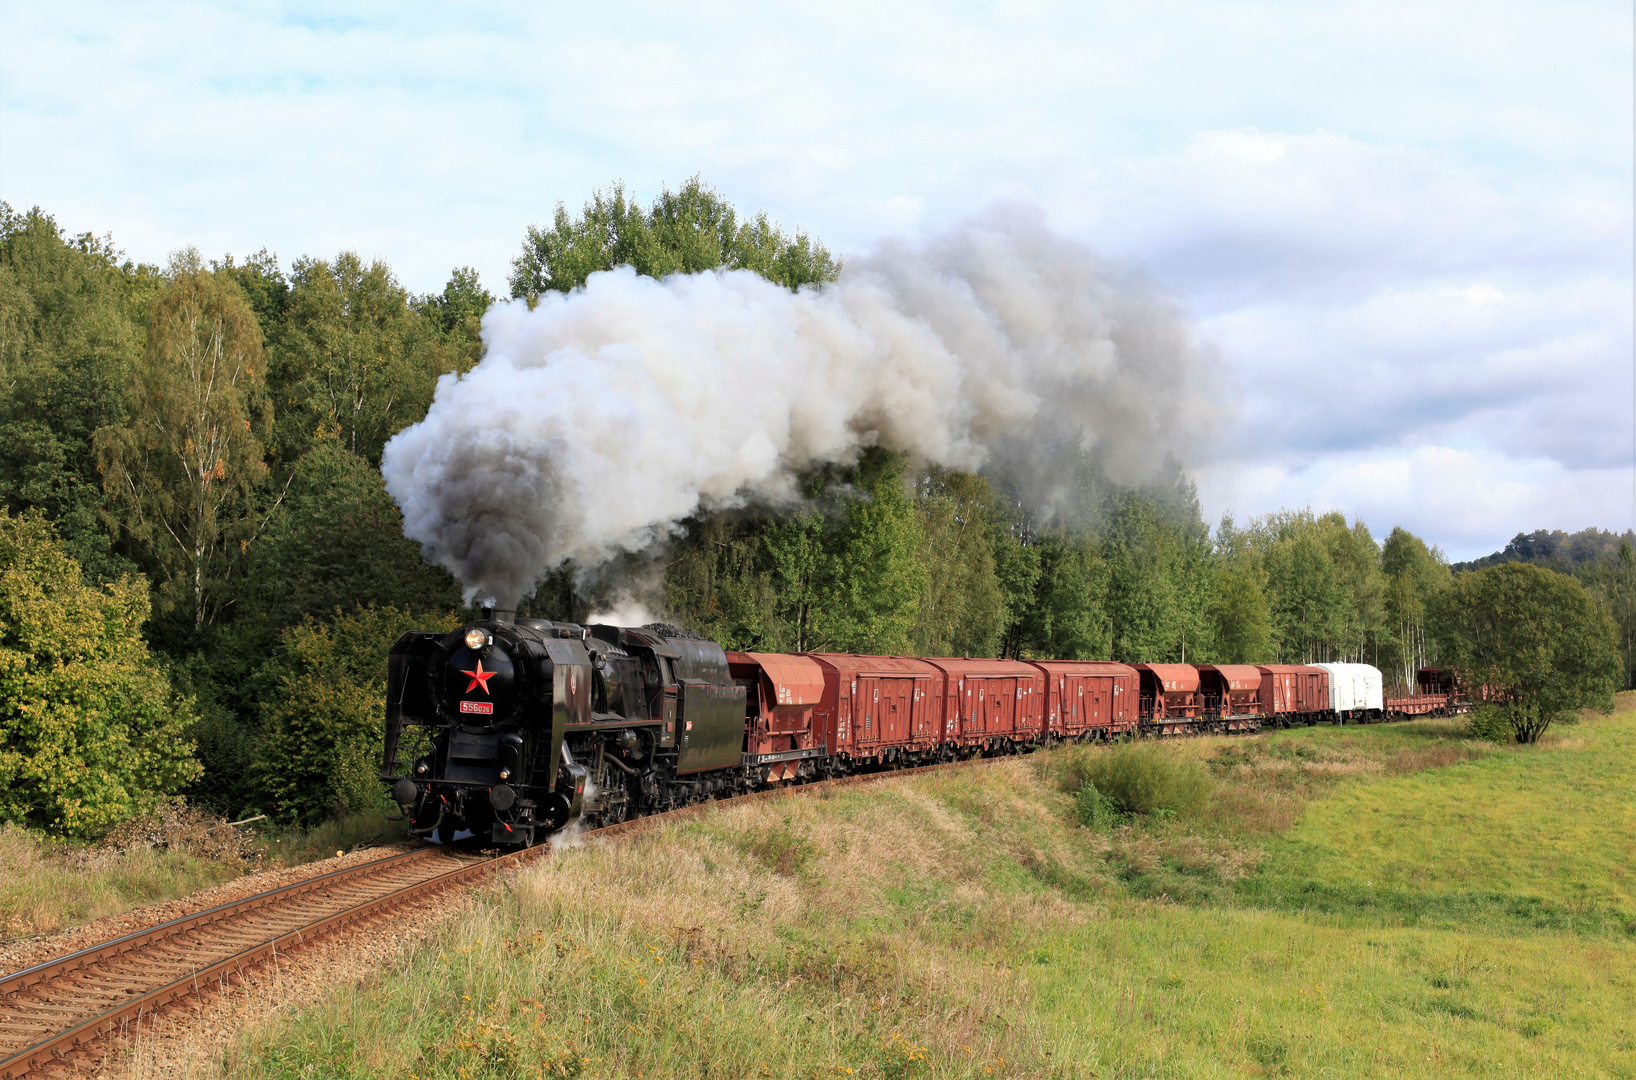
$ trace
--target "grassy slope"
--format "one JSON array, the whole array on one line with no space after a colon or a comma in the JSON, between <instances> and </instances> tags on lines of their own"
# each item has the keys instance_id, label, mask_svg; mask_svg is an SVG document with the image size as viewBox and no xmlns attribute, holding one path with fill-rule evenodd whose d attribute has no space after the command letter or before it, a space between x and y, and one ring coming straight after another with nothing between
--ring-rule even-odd
<instances>
[{"instance_id":1,"label":"grassy slope","mask_svg":"<svg viewBox=\"0 0 1636 1080\"><path fill-rule=\"evenodd\" d=\"M1031 759L808 798L732 807L611 846L570 850L487 897L480 916L418 950L403 968L246 1038L224 1065L237 1076L378 1077L1253 1076L1636 1076L1636 915L1629 879L1635 710L1590 720L1539 750L1465 744L1448 722L1288 733L1260 741L1189 741L1176 751L1207 756L1224 782L1208 821L1091 831L1074 824L1049 762Z\"/></svg>"}]
</instances>

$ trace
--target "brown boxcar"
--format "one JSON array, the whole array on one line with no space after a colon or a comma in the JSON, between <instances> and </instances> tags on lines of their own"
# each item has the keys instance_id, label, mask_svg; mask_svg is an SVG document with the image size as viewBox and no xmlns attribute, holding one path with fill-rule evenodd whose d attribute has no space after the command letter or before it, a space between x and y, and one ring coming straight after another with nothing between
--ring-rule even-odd
<instances>
[{"instance_id":1,"label":"brown boxcar","mask_svg":"<svg viewBox=\"0 0 1636 1080\"><path fill-rule=\"evenodd\" d=\"M1261 699L1264 711L1281 726L1287 726L1292 722L1308 722L1309 715L1328 709L1327 673L1321 669L1299 665L1260 665L1257 669L1261 676Z\"/></svg>"},{"instance_id":2,"label":"brown boxcar","mask_svg":"<svg viewBox=\"0 0 1636 1080\"><path fill-rule=\"evenodd\" d=\"M1214 718L1213 722L1222 729L1232 731L1257 729L1261 716L1268 714L1261 695L1262 679L1260 669L1252 665L1198 665L1203 713Z\"/></svg>"},{"instance_id":3,"label":"brown boxcar","mask_svg":"<svg viewBox=\"0 0 1636 1080\"><path fill-rule=\"evenodd\" d=\"M1187 731L1198 723L1202 707L1198 669L1192 665L1178 664L1144 664L1134 665L1140 676L1139 706L1139 720L1163 735Z\"/></svg>"},{"instance_id":4,"label":"brown boxcar","mask_svg":"<svg viewBox=\"0 0 1636 1080\"><path fill-rule=\"evenodd\" d=\"M935 757L941 734L942 671L931 664L914 658L827 654L807 654L823 668L824 691L815 716L819 737L844 761L897 760L913 761Z\"/></svg>"},{"instance_id":5,"label":"brown boxcar","mask_svg":"<svg viewBox=\"0 0 1636 1080\"><path fill-rule=\"evenodd\" d=\"M1311 665L1300 665L1295 668L1297 692L1297 711L1303 716L1309 718L1328 713L1330 709L1330 674L1325 670Z\"/></svg>"},{"instance_id":6,"label":"brown boxcar","mask_svg":"<svg viewBox=\"0 0 1636 1080\"><path fill-rule=\"evenodd\" d=\"M1135 669L1123 664L1107 662L1033 661L1033 665L1045 673L1045 715L1047 732L1057 738L1076 738L1092 733L1107 737L1122 734L1134 728L1137 722L1138 674Z\"/></svg>"},{"instance_id":7,"label":"brown boxcar","mask_svg":"<svg viewBox=\"0 0 1636 1080\"><path fill-rule=\"evenodd\" d=\"M743 762L760 782L769 784L814 774L814 762L823 760L828 751L814 717L824 692L824 670L818 662L806 656L728 651L726 655L733 680L746 688L746 728Z\"/></svg>"},{"instance_id":8,"label":"brown boxcar","mask_svg":"<svg viewBox=\"0 0 1636 1080\"><path fill-rule=\"evenodd\" d=\"M944 675L943 738L968 752L975 748L994 749L1004 745L1042 741L1045 733L1044 672L1031 664L1009 660L936 658L925 661L939 669Z\"/></svg>"}]
</instances>

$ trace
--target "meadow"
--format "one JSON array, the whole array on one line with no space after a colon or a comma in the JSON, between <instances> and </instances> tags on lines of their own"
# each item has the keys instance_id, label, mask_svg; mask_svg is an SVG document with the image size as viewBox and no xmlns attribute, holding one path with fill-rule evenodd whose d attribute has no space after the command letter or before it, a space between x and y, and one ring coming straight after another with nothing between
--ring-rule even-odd
<instances>
[{"instance_id":1,"label":"meadow","mask_svg":"<svg viewBox=\"0 0 1636 1080\"><path fill-rule=\"evenodd\" d=\"M897 782L724 808L613 843L570 848L484 897L474 917L417 947L400 967L248 1035L217 1066L235 1077L861 1077L1636 1076L1636 695L1622 695L1617 713L1557 729L1540 747L1501 747L1464 738L1459 721L1295 730L1257 739L1187 740L1166 751L1199 758L1217 781L1206 811L1188 819L1080 825L1059 752Z\"/></svg>"}]
</instances>

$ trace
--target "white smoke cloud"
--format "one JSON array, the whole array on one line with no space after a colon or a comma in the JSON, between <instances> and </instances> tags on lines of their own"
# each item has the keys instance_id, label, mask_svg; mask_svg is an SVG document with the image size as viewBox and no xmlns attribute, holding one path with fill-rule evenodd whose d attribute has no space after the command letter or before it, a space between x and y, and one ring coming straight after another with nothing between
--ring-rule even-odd
<instances>
[{"instance_id":1,"label":"white smoke cloud","mask_svg":"<svg viewBox=\"0 0 1636 1080\"><path fill-rule=\"evenodd\" d=\"M584 621L589 625L603 624L624 627L639 627L661 621L661 615L636 597L628 589L615 594L606 609L590 613Z\"/></svg>"},{"instance_id":2,"label":"white smoke cloud","mask_svg":"<svg viewBox=\"0 0 1636 1080\"><path fill-rule=\"evenodd\" d=\"M483 319L484 357L470 373L442 377L428 416L387 443L382 466L387 487L405 514L405 533L464 584L467 596L511 606L564 557L589 565L651 545L691 512L753 499L792 501L797 471L820 462L848 463L874 444L957 469L980 469L1002 446L1025 453L1032 434L1072 432L1099 452L1114 479L1139 482L1167 455L1182 458L1209 419L1200 353L1179 310L1138 281L1045 227L1032 212L998 212L919 246L897 241L853 262L836 284L791 292L745 270L645 279L627 268L593 275L582 290L544 296L533 311L520 301L499 304Z\"/></svg>"}]
</instances>

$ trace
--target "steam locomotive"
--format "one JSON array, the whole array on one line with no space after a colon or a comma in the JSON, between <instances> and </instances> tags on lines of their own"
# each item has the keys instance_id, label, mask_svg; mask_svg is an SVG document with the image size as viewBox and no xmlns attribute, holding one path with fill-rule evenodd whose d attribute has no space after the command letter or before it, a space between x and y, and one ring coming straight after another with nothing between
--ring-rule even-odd
<instances>
[{"instance_id":1,"label":"steam locomotive","mask_svg":"<svg viewBox=\"0 0 1636 1080\"><path fill-rule=\"evenodd\" d=\"M674 626L588 626L515 617L511 611L485 610L481 618L449 633L406 632L390 650L382 778L420 836L524 847L576 824L597 827L703 800L871 769L916 766L1092 738L1259 730L1263 725L1371 720L1464 710L1462 692L1448 671L1425 668L1416 694L1383 699L1381 673L1371 665L1199 665L731 652Z\"/></svg>"}]
</instances>

